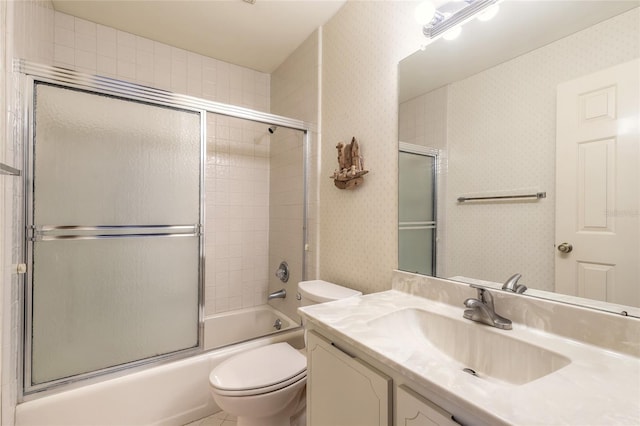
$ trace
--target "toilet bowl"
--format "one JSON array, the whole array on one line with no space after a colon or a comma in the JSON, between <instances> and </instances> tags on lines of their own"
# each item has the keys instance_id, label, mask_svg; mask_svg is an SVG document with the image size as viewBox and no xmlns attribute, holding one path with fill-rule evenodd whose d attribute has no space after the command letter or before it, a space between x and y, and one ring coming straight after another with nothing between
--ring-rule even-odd
<instances>
[{"instance_id":1,"label":"toilet bowl","mask_svg":"<svg viewBox=\"0 0 640 426\"><path fill-rule=\"evenodd\" d=\"M304 419L304 415L299 415L305 409L306 357L287 343L276 343L247 351L225 360L211 371L209 379L212 396L221 409L236 416L238 426L290 426L292 416ZM330 301L363 294L357 291L319 280L300 282L298 286L302 306Z\"/></svg>"},{"instance_id":2,"label":"toilet bowl","mask_svg":"<svg viewBox=\"0 0 640 426\"><path fill-rule=\"evenodd\" d=\"M306 381L306 357L287 343L277 343L250 350L226 360L212 370L209 379L212 394L216 402L224 411L237 416L237 426L288 426L290 417L295 414L301 402Z\"/></svg>"}]
</instances>

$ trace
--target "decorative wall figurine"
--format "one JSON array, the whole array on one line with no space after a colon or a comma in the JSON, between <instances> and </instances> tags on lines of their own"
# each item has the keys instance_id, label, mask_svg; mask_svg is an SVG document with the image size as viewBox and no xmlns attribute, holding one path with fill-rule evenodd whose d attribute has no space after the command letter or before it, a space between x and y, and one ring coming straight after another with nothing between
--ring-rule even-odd
<instances>
[{"instance_id":1,"label":"decorative wall figurine","mask_svg":"<svg viewBox=\"0 0 640 426\"><path fill-rule=\"evenodd\" d=\"M359 144L354 136L350 144L346 146L343 142L339 142L336 147L338 154L338 162L339 168L335 170L331 177L334 181L335 186L341 189L352 189L362 184L364 180L361 177L369 171L364 170L364 162L360 152Z\"/></svg>"}]
</instances>

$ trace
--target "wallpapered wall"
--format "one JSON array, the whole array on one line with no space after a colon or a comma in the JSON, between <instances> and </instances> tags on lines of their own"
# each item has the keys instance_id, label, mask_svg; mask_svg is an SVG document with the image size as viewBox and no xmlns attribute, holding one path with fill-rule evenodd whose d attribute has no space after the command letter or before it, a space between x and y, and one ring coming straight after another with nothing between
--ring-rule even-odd
<instances>
[{"instance_id":1,"label":"wallpapered wall","mask_svg":"<svg viewBox=\"0 0 640 426\"><path fill-rule=\"evenodd\" d=\"M450 226L446 231L444 256L446 267L438 274L442 276L465 276L500 282L515 272L523 273L522 282L531 287L546 290L554 290L555 157L556 86L560 83L637 57L640 53L640 13L635 9L592 27L448 86L446 109L442 109L440 97L434 95L437 91L414 98L401 105L401 135L423 145L441 147L440 132L430 133L434 128L432 106L447 112L446 149L448 156L447 189L440 199L446 210ZM455 202L458 196L468 194L484 194L523 189L547 191L547 198L538 202L462 205ZM421 114L430 115L427 126L417 124Z\"/></svg>"},{"instance_id":2,"label":"wallpapered wall","mask_svg":"<svg viewBox=\"0 0 640 426\"><path fill-rule=\"evenodd\" d=\"M414 2L374 2L350 1L323 27L322 70L322 125L322 161L318 176L320 183L320 278L369 293L389 289L391 285L391 272L397 265L397 169L398 133L397 64L404 57L417 50L424 41L420 27L413 19ZM354 136L358 139L368 174L364 176L364 184L352 191L337 189L329 177L337 166L337 152L334 146L340 141L348 143Z\"/></svg>"}]
</instances>

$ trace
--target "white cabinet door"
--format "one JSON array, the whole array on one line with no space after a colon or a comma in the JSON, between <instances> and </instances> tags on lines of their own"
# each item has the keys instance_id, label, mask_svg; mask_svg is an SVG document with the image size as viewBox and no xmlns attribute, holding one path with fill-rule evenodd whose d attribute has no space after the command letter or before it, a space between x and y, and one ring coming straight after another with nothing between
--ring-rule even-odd
<instances>
[{"instance_id":1,"label":"white cabinet door","mask_svg":"<svg viewBox=\"0 0 640 426\"><path fill-rule=\"evenodd\" d=\"M309 332L307 348L308 357L307 396L307 420L309 426L388 426L392 425L390 402L392 380L362 361L347 354L322 337L313 332Z\"/></svg>"},{"instance_id":2,"label":"white cabinet door","mask_svg":"<svg viewBox=\"0 0 640 426\"><path fill-rule=\"evenodd\" d=\"M444 410L403 385L397 388L396 415L396 419L395 426L456 426L459 424L452 420L452 415Z\"/></svg>"}]
</instances>

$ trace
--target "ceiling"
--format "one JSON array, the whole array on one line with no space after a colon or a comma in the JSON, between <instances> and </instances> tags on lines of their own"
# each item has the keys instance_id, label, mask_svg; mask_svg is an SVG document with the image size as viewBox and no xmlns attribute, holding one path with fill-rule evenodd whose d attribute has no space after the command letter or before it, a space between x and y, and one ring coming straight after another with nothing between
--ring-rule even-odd
<instances>
[{"instance_id":1,"label":"ceiling","mask_svg":"<svg viewBox=\"0 0 640 426\"><path fill-rule=\"evenodd\" d=\"M55 10L127 32L220 60L270 74L316 29L326 23L347 0L255 0L255 4L240 0L52 0Z\"/></svg>"}]
</instances>

